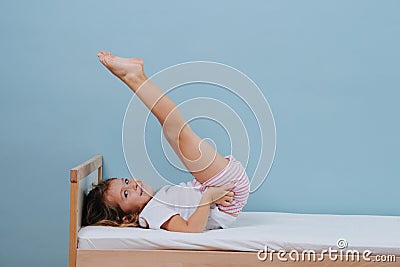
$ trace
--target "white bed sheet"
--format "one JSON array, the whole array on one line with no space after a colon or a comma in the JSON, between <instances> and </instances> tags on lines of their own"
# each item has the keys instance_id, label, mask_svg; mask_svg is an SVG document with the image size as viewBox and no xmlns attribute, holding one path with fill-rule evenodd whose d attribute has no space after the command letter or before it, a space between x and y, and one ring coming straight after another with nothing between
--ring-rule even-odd
<instances>
[{"instance_id":1,"label":"white bed sheet","mask_svg":"<svg viewBox=\"0 0 400 267\"><path fill-rule=\"evenodd\" d=\"M313 250L318 254L323 250L338 249L337 244L338 239L345 239L348 245L344 250L357 250L361 253L365 250L370 250L374 254L387 254L400 256L400 216L341 215L317 214L304 214L273 212L242 212L230 228L207 231L203 233L181 233L158 230L135 228L119 228L99 226L90 226L82 228L78 234L78 249L168 249L257 251L262 250L267 246L269 251L274 250L296 251Z\"/></svg>"}]
</instances>

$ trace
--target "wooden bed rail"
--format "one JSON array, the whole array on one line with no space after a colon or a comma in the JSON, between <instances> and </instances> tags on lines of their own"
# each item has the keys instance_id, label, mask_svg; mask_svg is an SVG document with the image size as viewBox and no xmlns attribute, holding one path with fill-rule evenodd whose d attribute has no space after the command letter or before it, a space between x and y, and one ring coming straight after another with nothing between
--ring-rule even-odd
<instances>
[{"instance_id":1,"label":"wooden bed rail","mask_svg":"<svg viewBox=\"0 0 400 267\"><path fill-rule=\"evenodd\" d=\"M91 173L97 169L100 169L99 174L101 179L102 158L102 155L97 155L85 162L75 167L70 170L70 181L75 183L87 176Z\"/></svg>"},{"instance_id":2,"label":"wooden bed rail","mask_svg":"<svg viewBox=\"0 0 400 267\"><path fill-rule=\"evenodd\" d=\"M96 155L87 161L75 167L70 170L70 211L69 252L69 267L76 267L77 249L77 234L81 226L82 211L83 207L84 192L88 190L87 186L89 186L91 182L96 184L102 182L102 155ZM85 179L87 177L91 174L96 171L97 169L97 175L94 181L90 180L89 178Z\"/></svg>"}]
</instances>

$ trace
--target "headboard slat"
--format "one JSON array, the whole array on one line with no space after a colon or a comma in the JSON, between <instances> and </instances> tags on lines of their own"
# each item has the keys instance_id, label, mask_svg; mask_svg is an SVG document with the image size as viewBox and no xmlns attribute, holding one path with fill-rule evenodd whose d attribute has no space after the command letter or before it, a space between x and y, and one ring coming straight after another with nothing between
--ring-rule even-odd
<instances>
[{"instance_id":1,"label":"headboard slat","mask_svg":"<svg viewBox=\"0 0 400 267\"><path fill-rule=\"evenodd\" d=\"M80 165L70 170L70 231L69 254L69 267L75 266L76 262L77 249L78 243L77 236L81 226L82 212L83 208L84 196L91 188L91 184L96 184L102 181L102 155L97 155ZM93 172L97 171L97 173Z\"/></svg>"}]
</instances>

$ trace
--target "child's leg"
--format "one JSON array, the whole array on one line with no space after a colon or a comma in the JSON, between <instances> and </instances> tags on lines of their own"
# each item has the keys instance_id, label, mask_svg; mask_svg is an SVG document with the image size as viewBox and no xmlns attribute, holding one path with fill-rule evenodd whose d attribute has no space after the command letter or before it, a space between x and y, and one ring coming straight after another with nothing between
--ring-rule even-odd
<instances>
[{"instance_id":1,"label":"child's leg","mask_svg":"<svg viewBox=\"0 0 400 267\"><path fill-rule=\"evenodd\" d=\"M147 78L144 72L142 60L135 58L119 58L103 51L98 54L100 60L109 70L126 84L141 100L151 111L156 117L162 126L164 135L182 162L195 178L202 184L226 167L229 161L223 157L210 145L193 132L189 125L187 124L179 110L169 97L159 88Z\"/></svg>"}]
</instances>

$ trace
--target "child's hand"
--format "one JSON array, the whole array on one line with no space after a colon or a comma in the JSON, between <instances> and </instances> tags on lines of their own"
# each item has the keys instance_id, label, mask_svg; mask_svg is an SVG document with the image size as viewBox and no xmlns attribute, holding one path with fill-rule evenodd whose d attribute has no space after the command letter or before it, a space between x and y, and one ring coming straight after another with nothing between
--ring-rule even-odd
<instances>
[{"instance_id":1,"label":"child's hand","mask_svg":"<svg viewBox=\"0 0 400 267\"><path fill-rule=\"evenodd\" d=\"M216 204L222 205L223 206L227 206L231 205L231 203L234 197L234 192L230 191L229 191L226 195L214 202Z\"/></svg>"},{"instance_id":2,"label":"child's hand","mask_svg":"<svg viewBox=\"0 0 400 267\"><path fill-rule=\"evenodd\" d=\"M230 183L228 184L223 186L217 187L208 187L204 194L207 194L211 203L222 204L220 205L228 206L233 198L234 193L230 191L235 185L234 183Z\"/></svg>"}]
</instances>

